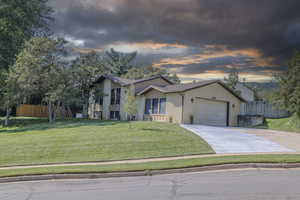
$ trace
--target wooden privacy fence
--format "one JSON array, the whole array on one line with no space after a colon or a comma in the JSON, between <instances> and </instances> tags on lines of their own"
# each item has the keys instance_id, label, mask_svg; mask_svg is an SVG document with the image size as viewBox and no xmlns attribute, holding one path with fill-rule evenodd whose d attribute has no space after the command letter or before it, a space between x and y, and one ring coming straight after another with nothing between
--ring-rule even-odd
<instances>
[{"instance_id":1,"label":"wooden privacy fence","mask_svg":"<svg viewBox=\"0 0 300 200\"><path fill-rule=\"evenodd\" d=\"M17 107L16 114L17 116L30 117L48 117L48 107L46 106L40 105L36 105L22 104ZM57 117L72 117L72 115L71 111L67 111L66 109L60 108L56 110L56 113Z\"/></svg>"},{"instance_id":2,"label":"wooden privacy fence","mask_svg":"<svg viewBox=\"0 0 300 200\"><path fill-rule=\"evenodd\" d=\"M244 115L261 115L267 118L278 118L289 117L291 113L286 110L279 108L277 105L268 103L269 102L261 101L252 101L254 102L249 102L242 104L241 110L241 114Z\"/></svg>"}]
</instances>

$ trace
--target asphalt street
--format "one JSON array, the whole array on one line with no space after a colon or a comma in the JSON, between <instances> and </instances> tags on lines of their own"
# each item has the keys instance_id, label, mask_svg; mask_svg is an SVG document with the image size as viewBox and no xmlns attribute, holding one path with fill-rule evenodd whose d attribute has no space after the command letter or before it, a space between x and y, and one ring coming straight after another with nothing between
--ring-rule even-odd
<instances>
[{"instance_id":1,"label":"asphalt street","mask_svg":"<svg viewBox=\"0 0 300 200\"><path fill-rule=\"evenodd\" d=\"M250 169L248 170L237 170L221 171L177 174L137 177L115 178L84 180L56 180L36 182L30 182L8 183L0 184L0 199L3 200L96 200L153 200L166 200L170 199L197 200L286 200L300 200L300 169L294 169L270 170Z\"/></svg>"}]
</instances>

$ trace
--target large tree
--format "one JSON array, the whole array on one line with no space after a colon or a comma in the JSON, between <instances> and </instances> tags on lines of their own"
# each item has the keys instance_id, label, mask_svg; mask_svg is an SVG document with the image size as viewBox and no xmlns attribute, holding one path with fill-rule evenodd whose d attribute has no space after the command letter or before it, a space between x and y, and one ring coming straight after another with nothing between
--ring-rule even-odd
<instances>
[{"instance_id":1,"label":"large tree","mask_svg":"<svg viewBox=\"0 0 300 200\"><path fill-rule=\"evenodd\" d=\"M48 0L0 0L0 79L0 100L2 106L5 105L7 114L12 109L6 106L12 104L8 102L2 102L12 98L3 98L11 92L12 87L7 85L8 81L7 80L9 72L9 68L14 65L16 57L22 49L25 41L36 35L48 35L49 31L48 27L49 23L52 19L51 18L52 9L48 6Z\"/></svg>"},{"instance_id":2,"label":"large tree","mask_svg":"<svg viewBox=\"0 0 300 200\"><path fill-rule=\"evenodd\" d=\"M128 70L128 71L125 75L121 76L128 79L141 79L146 78L157 75L161 75L167 78L173 82L176 83L180 83L180 80L176 74L169 73L166 69L155 67L150 66L146 67L134 67Z\"/></svg>"},{"instance_id":3,"label":"large tree","mask_svg":"<svg viewBox=\"0 0 300 200\"><path fill-rule=\"evenodd\" d=\"M123 53L113 50L115 49L110 49L110 51L107 51L106 54L106 64L110 69L111 73L118 76L121 76L127 73L129 69L131 69L133 66L132 62L134 61L137 55L137 52L129 53Z\"/></svg>"},{"instance_id":4,"label":"large tree","mask_svg":"<svg viewBox=\"0 0 300 200\"><path fill-rule=\"evenodd\" d=\"M277 76L277 78L279 82L279 92L277 96L278 102L288 110L292 112L297 114L298 118L300 118L300 52L296 51L291 59L288 63L288 70L284 74Z\"/></svg>"},{"instance_id":5,"label":"large tree","mask_svg":"<svg viewBox=\"0 0 300 200\"><path fill-rule=\"evenodd\" d=\"M110 73L110 68L106 65L105 65L103 56L93 51L86 54L80 54L80 56L74 60L71 66L73 75L75 82L76 88L78 89L79 97L79 102L82 106L82 113L84 117L87 117L88 113L88 108L89 100L90 96L91 86L101 75L106 75Z\"/></svg>"},{"instance_id":6,"label":"large tree","mask_svg":"<svg viewBox=\"0 0 300 200\"><path fill-rule=\"evenodd\" d=\"M23 47L24 41L29 40L32 36L39 35L44 35L49 33L47 28L51 19L52 9L48 5L48 0L0 0L0 68L4 68L7 69L14 64L15 59L18 54Z\"/></svg>"},{"instance_id":7,"label":"large tree","mask_svg":"<svg viewBox=\"0 0 300 200\"><path fill-rule=\"evenodd\" d=\"M65 65L65 57L67 53L65 46L65 41L62 39L55 39L44 37L36 37L25 43L25 47L18 56L15 64L10 71L8 80L16 83L21 92L27 96L31 96L37 94L41 95L42 99L48 106L49 122L53 122L56 118L55 111L57 107L59 107L62 102L66 100L66 95L68 96L73 87L73 84L68 82L72 81L69 70Z\"/></svg>"}]
</instances>

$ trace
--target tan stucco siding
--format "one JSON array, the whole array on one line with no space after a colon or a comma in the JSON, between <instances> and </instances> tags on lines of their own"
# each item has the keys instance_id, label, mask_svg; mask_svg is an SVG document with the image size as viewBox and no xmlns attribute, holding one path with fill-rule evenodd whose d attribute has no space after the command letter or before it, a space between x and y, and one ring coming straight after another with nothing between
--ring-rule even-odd
<instances>
[{"instance_id":1,"label":"tan stucco siding","mask_svg":"<svg viewBox=\"0 0 300 200\"><path fill-rule=\"evenodd\" d=\"M109 107L111 98L111 92L112 84L111 80L107 79L105 79L104 82L104 86L103 90L104 94L103 101L103 119L108 120L110 117L110 111Z\"/></svg>"},{"instance_id":2,"label":"tan stucco siding","mask_svg":"<svg viewBox=\"0 0 300 200\"><path fill-rule=\"evenodd\" d=\"M197 103L195 99L198 97L203 98L209 99L213 99L213 98L217 100L228 102L230 103L229 108L229 125L232 126L236 126L237 124L237 117L240 111L240 107L241 101L218 83L216 83L211 85L204 87L193 89L185 92L185 97L183 111L183 123L190 123L190 117L191 115L195 116L199 114L198 112L200 112L197 108ZM191 99L194 99L194 103L191 102Z\"/></svg>"},{"instance_id":3,"label":"tan stucco siding","mask_svg":"<svg viewBox=\"0 0 300 200\"><path fill-rule=\"evenodd\" d=\"M182 96L178 93L169 93L171 94L167 94L166 112L169 118L172 118L173 123L181 123L182 119Z\"/></svg>"},{"instance_id":4,"label":"tan stucco siding","mask_svg":"<svg viewBox=\"0 0 300 200\"><path fill-rule=\"evenodd\" d=\"M161 78L155 78L157 79L153 79L151 80L145 81L138 83L135 84L135 87L137 91L140 91L151 85L162 86L166 86L171 84L169 83L163 79Z\"/></svg>"}]
</instances>

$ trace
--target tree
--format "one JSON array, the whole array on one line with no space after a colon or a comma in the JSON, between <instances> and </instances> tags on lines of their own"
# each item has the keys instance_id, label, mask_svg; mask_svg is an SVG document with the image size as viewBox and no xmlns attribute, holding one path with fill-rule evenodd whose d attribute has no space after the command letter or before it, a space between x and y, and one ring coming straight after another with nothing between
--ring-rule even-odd
<instances>
[{"instance_id":1,"label":"tree","mask_svg":"<svg viewBox=\"0 0 300 200\"><path fill-rule=\"evenodd\" d=\"M288 68L287 72L277 76L276 77L279 83L279 91L277 97L279 105L280 104L285 108L291 112L296 114L299 119L300 117L300 65L300 52L296 50L293 56L288 63Z\"/></svg>"},{"instance_id":2,"label":"tree","mask_svg":"<svg viewBox=\"0 0 300 200\"><path fill-rule=\"evenodd\" d=\"M125 102L124 109L125 113L128 115L129 119L130 122L132 120L134 115L138 113L138 109L136 99L134 92L135 90L134 91L134 87L135 86L131 85L127 93L126 104Z\"/></svg>"},{"instance_id":3,"label":"tree","mask_svg":"<svg viewBox=\"0 0 300 200\"><path fill-rule=\"evenodd\" d=\"M67 92L73 84L66 84L67 76L70 73L66 67L64 61L67 54L65 47L65 41L62 39L56 39L44 37L36 37L25 43L25 47L17 58L16 62L9 75L10 79L14 80L20 89L27 97L36 94L42 94L42 100L48 105L49 122L53 122L56 118L55 111L55 107L58 107L68 93Z\"/></svg>"},{"instance_id":4,"label":"tree","mask_svg":"<svg viewBox=\"0 0 300 200\"><path fill-rule=\"evenodd\" d=\"M231 89L235 91L236 90L236 86L239 81L239 74L237 70L233 70L229 73L228 78L224 78L224 79L226 82L227 86Z\"/></svg>"},{"instance_id":5,"label":"tree","mask_svg":"<svg viewBox=\"0 0 300 200\"><path fill-rule=\"evenodd\" d=\"M146 78L157 75L161 75L165 77L173 82L178 84L180 83L180 79L178 78L176 74L167 73L169 72L165 69L160 68L156 67L148 66L150 67L134 67L128 70L128 72L122 77L129 79L141 79Z\"/></svg>"},{"instance_id":6,"label":"tree","mask_svg":"<svg viewBox=\"0 0 300 200\"><path fill-rule=\"evenodd\" d=\"M50 16L53 11L48 5L48 0L0 0L0 67L8 70L9 67L13 65L16 57L22 48L25 41L36 35L43 35L48 34L48 26L50 21L52 20Z\"/></svg>"},{"instance_id":7,"label":"tree","mask_svg":"<svg viewBox=\"0 0 300 200\"><path fill-rule=\"evenodd\" d=\"M78 89L79 95L79 102L82 106L82 112L84 117L87 117L88 113L88 108L89 100L90 96L91 86L101 75L105 75L110 73L109 68L104 64L104 60L102 56L93 51L92 52L85 54L81 54L78 58L74 60L71 66L73 75L74 76L75 84Z\"/></svg>"},{"instance_id":8,"label":"tree","mask_svg":"<svg viewBox=\"0 0 300 200\"><path fill-rule=\"evenodd\" d=\"M2 102L5 100L12 99L4 96L9 94L12 88L6 85L9 71L9 68L14 65L16 57L22 49L25 41L36 35L46 35L50 33L48 28L49 22L53 20L50 16L52 13L52 9L48 5L48 0L0 0L0 79L0 97L1 105L5 105L6 113L10 113L10 108L6 106L11 105L11 103L7 102Z\"/></svg>"},{"instance_id":9,"label":"tree","mask_svg":"<svg viewBox=\"0 0 300 200\"><path fill-rule=\"evenodd\" d=\"M112 74L119 76L121 76L127 73L129 69L130 69L133 67L131 63L136 58L137 54L137 52L129 53L123 53L116 51L113 48L106 52L106 64L110 69Z\"/></svg>"}]
</instances>

